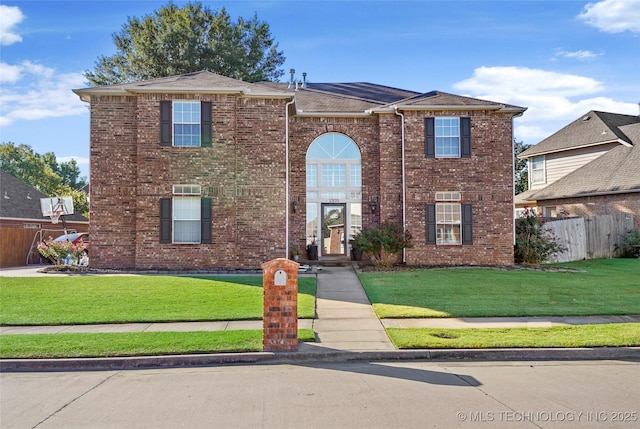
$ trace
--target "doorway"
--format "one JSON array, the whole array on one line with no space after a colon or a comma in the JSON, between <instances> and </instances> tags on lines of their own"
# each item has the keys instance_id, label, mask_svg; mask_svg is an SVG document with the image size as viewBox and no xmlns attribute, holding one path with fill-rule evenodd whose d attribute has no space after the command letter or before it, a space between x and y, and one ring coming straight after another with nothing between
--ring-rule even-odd
<instances>
[{"instance_id":1,"label":"doorway","mask_svg":"<svg viewBox=\"0 0 640 429\"><path fill-rule=\"evenodd\" d=\"M322 238L320 243L322 255L331 256L346 255L346 236L345 232L346 228L345 216L346 212L346 204L322 204Z\"/></svg>"}]
</instances>

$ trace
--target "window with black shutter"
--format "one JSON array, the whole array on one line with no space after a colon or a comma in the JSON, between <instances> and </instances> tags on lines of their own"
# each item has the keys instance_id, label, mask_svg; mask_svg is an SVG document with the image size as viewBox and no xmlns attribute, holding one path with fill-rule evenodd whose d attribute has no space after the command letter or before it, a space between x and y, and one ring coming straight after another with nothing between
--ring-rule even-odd
<instances>
[{"instance_id":1,"label":"window with black shutter","mask_svg":"<svg viewBox=\"0 0 640 429\"><path fill-rule=\"evenodd\" d=\"M467 117L426 117L424 121L425 123L425 158L471 158L471 120Z\"/></svg>"},{"instance_id":2,"label":"window with black shutter","mask_svg":"<svg viewBox=\"0 0 640 429\"><path fill-rule=\"evenodd\" d=\"M212 147L212 106L211 102L178 101L160 101L160 142L161 146L193 147Z\"/></svg>"}]
</instances>

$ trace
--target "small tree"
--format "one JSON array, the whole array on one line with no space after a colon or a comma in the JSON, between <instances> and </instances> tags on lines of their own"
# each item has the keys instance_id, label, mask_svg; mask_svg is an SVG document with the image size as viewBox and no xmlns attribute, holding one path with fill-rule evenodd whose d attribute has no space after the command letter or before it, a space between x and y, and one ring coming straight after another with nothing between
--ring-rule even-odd
<instances>
[{"instance_id":1,"label":"small tree","mask_svg":"<svg viewBox=\"0 0 640 429\"><path fill-rule=\"evenodd\" d=\"M560 244L557 239L544 224L544 219L538 216L534 210L527 208L516 223L516 233L515 258L516 263L535 264L540 264L546 261L550 256L563 252L567 249Z\"/></svg>"},{"instance_id":2,"label":"small tree","mask_svg":"<svg viewBox=\"0 0 640 429\"><path fill-rule=\"evenodd\" d=\"M622 243L618 246L615 247L622 251L621 252L621 257L626 258L640 258L640 227L638 227L629 230L626 234L622 236Z\"/></svg>"}]
</instances>

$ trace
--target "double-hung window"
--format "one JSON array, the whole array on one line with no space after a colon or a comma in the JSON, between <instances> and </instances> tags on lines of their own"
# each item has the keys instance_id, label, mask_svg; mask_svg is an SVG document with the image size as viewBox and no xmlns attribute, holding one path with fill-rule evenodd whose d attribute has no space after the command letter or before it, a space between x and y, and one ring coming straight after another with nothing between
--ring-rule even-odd
<instances>
[{"instance_id":1,"label":"double-hung window","mask_svg":"<svg viewBox=\"0 0 640 429\"><path fill-rule=\"evenodd\" d=\"M425 120L425 156L428 158L471 158L471 129L470 118L466 117L427 117Z\"/></svg>"},{"instance_id":2,"label":"double-hung window","mask_svg":"<svg viewBox=\"0 0 640 429\"><path fill-rule=\"evenodd\" d=\"M426 208L427 244L448 245L473 244L473 233L472 208L471 204L460 204L461 196L460 192L436 192L436 204L427 204Z\"/></svg>"},{"instance_id":3,"label":"double-hung window","mask_svg":"<svg viewBox=\"0 0 640 429\"><path fill-rule=\"evenodd\" d=\"M201 187L197 185L173 185L173 198L161 198L160 203L160 243L192 244L207 243L212 243L211 225L212 217L211 198L201 198Z\"/></svg>"},{"instance_id":4,"label":"double-hung window","mask_svg":"<svg viewBox=\"0 0 640 429\"><path fill-rule=\"evenodd\" d=\"M546 182L545 173L545 156L538 156L530 159L531 179L531 184L542 184Z\"/></svg>"},{"instance_id":5,"label":"double-hung window","mask_svg":"<svg viewBox=\"0 0 640 429\"><path fill-rule=\"evenodd\" d=\"M160 135L161 145L165 146L186 147L210 147L212 144L212 110L210 102L190 101L160 101Z\"/></svg>"}]
</instances>

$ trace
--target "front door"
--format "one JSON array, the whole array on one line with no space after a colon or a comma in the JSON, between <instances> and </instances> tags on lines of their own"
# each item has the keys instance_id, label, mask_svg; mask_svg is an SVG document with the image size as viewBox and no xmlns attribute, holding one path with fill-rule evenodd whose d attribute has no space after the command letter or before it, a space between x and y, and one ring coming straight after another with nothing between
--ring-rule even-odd
<instances>
[{"instance_id":1,"label":"front door","mask_svg":"<svg viewBox=\"0 0 640 429\"><path fill-rule=\"evenodd\" d=\"M322 248L322 256L341 255L346 255L346 235L345 231L346 225L345 220L346 208L346 204L322 204L322 238L319 244Z\"/></svg>"}]
</instances>

